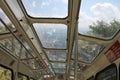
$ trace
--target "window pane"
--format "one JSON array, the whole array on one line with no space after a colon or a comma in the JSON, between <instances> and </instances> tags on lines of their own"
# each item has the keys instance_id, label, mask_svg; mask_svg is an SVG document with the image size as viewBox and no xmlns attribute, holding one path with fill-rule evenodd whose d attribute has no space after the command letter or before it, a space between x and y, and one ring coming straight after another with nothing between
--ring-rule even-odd
<instances>
[{"instance_id":1,"label":"window pane","mask_svg":"<svg viewBox=\"0 0 120 80\"><path fill-rule=\"evenodd\" d=\"M21 59L33 58L33 57L36 57L35 53L32 50L27 43L25 44L25 41L24 42L25 47L22 46L22 44L14 36L11 36L11 38L8 38L8 39L3 39L3 40L0 40L0 46L2 46L4 47L10 51L12 55L14 55L15 57L19 58L19 54L21 57L20 57ZM12 34L11 34L12 35ZM19 38L20 38L20 37ZM17 44L17 45L16 44ZM26 47L26 48L25 48ZM21 54L20 54L21 53Z\"/></svg>"},{"instance_id":2,"label":"window pane","mask_svg":"<svg viewBox=\"0 0 120 80\"><path fill-rule=\"evenodd\" d=\"M66 69L62 68L64 69L60 68L57 68L59 69L54 69L55 73L61 74L65 73Z\"/></svg>"},{"instance_id":3,"label":"window pane","mask_svg":"<svg viewBox=\"0 0 120 80\"><path fill-rule=\"evenodd\" d=\"M64 63L51 63L54 69L55 68L66 68L66 64Z\"/></svg>"},{"instance_id":4,"label":"window pane","mask_svg":"<svg viewBox=\"0 0 120 80\"><path fill-rule=\"evenodd\" d=\"M0 80L13 80L11 79L12 75L12 72L10 70L0 66Z\"/></svg>"},{"instance_id":5,"label":"window pane","mask_svg":"<svg viewBox=\"0 0 120 80\"><path fill-rule=\"evenodd\" d=\"M54 61L65 61L66 59L66 53L62 52L49 51L46 51L47 55L49 58L49 60Z\"/></svg>"},{"instance_id":6,"label":"window pane","mask_svg":"<svg viewBox=\"0 0 120 80\"><path fill-rule=\"evenodd\" d=\"M81 9L80 7L79 22L79 33L85 35L91 36L104 39L111 39L115 34L116 33L120 30L120 5L119 7L120 1L118 0L82 0Z\"/></svg>"},{"instance_id":7,"label":"window pane","mask_svg":"<svg viewBox=\"0 0 120 80\"><path fill-rule=\"evenodd\" d=\"M15 31L16 30L14 25L12 23L7 16L0 7L0 17L6 24L11 30ZM0 34L7 33L10 31L3 25L1 21L0 22Z\"/></svg>"},{"instance_id":8,"label":"window pane","mask_svg":"<svg viewBox=\"0 0 120 80\"><path fill-rule=\"evenodd\" d=\"M112 65L108 67L107 68L100 72L96 75L96 79L94 80L117 80L117 70L115 65Z\"/></svg>"},{"instance_id":9,"label":"window pane","mask_svg":"<svg viewBox=\"0 0 120 80\"><path fill-rule=\"evenodd\" d=\"M46 24L42 23L44 24L40 23L35 23L37 24L33 24L36 31L40 40L42 43L43 47L48 48L62 49L66 49L66 45L67 33L67 26L62 24Z\"/></svg>"},{"instance_id":10,"label":"window pane","mask_svg":"<svg viewBox=\"0 0 120 80\"><path fill-rule=\"evenodd\" d=\"M104 46L100 44L97 44L93 42L89 42L80 40L78 42L78 58L79 60L84 62L91 63L99 53L103 50Z\"/></svg>"},{"instance_id":11,"label":"window pane","mask_svg":"<svg viewBox=\"0 0 120 80\"><path fill-rule=\"evenodd\" d=\"M24 63L28 65L31 69L38 69L42 68L42 66L39 60L35 59L30 59L26 60L23 60Z\"/></svg>"},{"instance_id":12,"label":"window pane","mask_svg":"<svg viewBox=\"0 0 120 80\"><path fill-rule=\"evenodd\" d=\"M67 16L68 12L68 0L22 0L24 6L28 14L33 17L47 17L54 18L52 17L57 18L63 18Z\"/></svg>"},{"instance_id":13,"label":"window pane","mask_svg":"<svg viewBox=\"0 0 120 80\"><path fill-rule=\"evenodd\" d=\"M21 49L21 45L12 35L11 38L0 40L0 45L4 47L9 50L12 54L13 55L16 57L19 57L19 54ZM16 44L18 45L15 45Z\"/></svg>"}]
</instances>

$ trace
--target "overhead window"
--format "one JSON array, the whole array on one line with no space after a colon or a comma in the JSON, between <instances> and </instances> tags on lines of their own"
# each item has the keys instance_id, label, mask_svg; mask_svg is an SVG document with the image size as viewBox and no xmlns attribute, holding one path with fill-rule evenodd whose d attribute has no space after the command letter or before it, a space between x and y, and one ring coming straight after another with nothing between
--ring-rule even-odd
<instances>
[{"instance_id":1,"label":"overhead window","mask_svg":"<svg viewBox=\"0 0 120 80\"><path fill-rule=\"evenodd\" d=\"M18 58L19 58L19 55L21 59L26 59L36 57L36 56L32 50L29 46L28 44L23 44L27 46L23 47L21 43L11 34L11 38L0 40L0 46L2 46L6 48L6 50L9 50L11 54ZM21 52L21 56L20 54ZM20 37L19 36L19 38L20 38ZM16 44L18 45L15 45Z\"/></svg>"},{"instance_id":2,"label":"overhead window","mask_svg":"<svg viewBox=\"0 0 120 80\"><path fill-rule=\"evenodd\" d=\"M35 59L31 59L23 60L24 63L29 66L32 70L35 69L41 69L43 65L42 62L40 62L37 58Z\"/></svg>"},{"instance_id":3,"label":"overhead window","mask_svg":"<svg viewBox=\"0 0 120 80\"><path fill-rule=\"evenodd\" d=\"M61 74L65 73L66 69L62 68L58 68L54 69L55 73L60 74Z\"/></svg>"},{"instance_id":4,"label":"overhead window","mask_svg":"<svg viewBox=\"0 0 120 80\"><path fill-rule=\"evenodd\" d=\"M54 61L66 61L66 53L64 52L51 51L48 51L47 49L46 53L49 59L49 60Z\"/></svg>"},{"instance_id":5,"label":"overhead window","mask_svg":"<svg viewBox=\"0 0 120 80\"><path fill-rule=\"evenodd\" d=\"M67 26L62 24L53 24L45 23L47 24L43 23L37 23L33 24L34 27L36 32L37 32L39 38L44 48L48 48L61 49L66 49L67 40L66 42L67 36Z\"/></svg>"},{"instance_id":6,"label":"overhead window","mask_svg":"<svg viewBox=\"0 0 120 80\"><path fill-rule=\"evenodd\" d=\"M80 34L94 37L105 39L109 39L113 38L116 33L120 30L120 5L119 7L120 1L118 0L82 0L81 9L80 7L79 22L79 28L78 30Z\"/></svg>"},{"instance_id":7,"label":"overhead window","mask_svg":"<svg viewBox=\"0 0 120 80\"><path fill-rule=\"evenodd\" d=\"M37 17L37 18L41 17L54 18L62 18L67 17L68 13L68 0L22 0L22 2L29 16L30 15L32 17Z\"/></svg>"},{"instance_id":8,"label":"overhead window","mask_svg":"<svg viewBox=\"0 0 120 80\"><path fill-rule=\"evenodd\" d=\"M55 68L66 68L66 64L64 63L51 63L54 69Z\"/></svg>"},{"instance_id":9,"label":"overhead window","mask_svg":"<svg viewBox=\"0 0 120 80\"><path fill-rule=\"evenodd\" d=\"M92 42L85 41L81 40L79 40L78 43L78 60L81 61L88 63L91 63L102 50L103 50L104 46L103 45Z\"/></svg>"},{"instance_id":10,"label":"overhead window","mask_svg":"<svg viewBox=\"0 0 120 80\"><path fill-rule=\"evenodd\" d=\"M12 31L16 31L15 27L12 23L7 16L0 7L0 17L6 24ZM1 21L0 22L0 34L9 33L9 30L5 27Z\"/></svg>"}]
</instances>

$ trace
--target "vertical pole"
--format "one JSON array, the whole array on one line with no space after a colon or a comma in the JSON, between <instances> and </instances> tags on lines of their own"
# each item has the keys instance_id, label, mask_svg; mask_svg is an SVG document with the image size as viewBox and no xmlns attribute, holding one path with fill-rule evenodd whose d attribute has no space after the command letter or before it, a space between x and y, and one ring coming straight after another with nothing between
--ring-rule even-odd
<instances>
[{"instance_id":1,"label":"vertical pole","mask_svg":"<svg viewBox=\"0 0 120 80\"><path fill-rule=\"evenodd\" d=\"M78 80L78 66L77 68L78 64L78 22L76 22L76 26L75 37L75 59L74 63L75 65L74 76L74 80Z\"/></svg>"}]
</instances>

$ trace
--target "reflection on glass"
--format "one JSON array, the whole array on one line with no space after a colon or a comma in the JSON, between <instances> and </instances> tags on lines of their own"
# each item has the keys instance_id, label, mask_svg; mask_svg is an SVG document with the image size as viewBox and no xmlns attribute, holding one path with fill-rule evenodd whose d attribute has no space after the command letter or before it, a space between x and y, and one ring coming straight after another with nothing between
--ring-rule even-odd
<instances>
[{"instance_id":1,"label":"reflection on glass","mask_svg":"<svg viewBox=\"0 0 120 80\"><path fill-rule=\"evenodd\" d=\"M54 69L55 68L66 68L66 64L64 63L51 63Z\"/></svg>"},{"instance_id":2,"label":"reflection on glass","mask_svg":"<svg viewBox=\"0 0 120 80\"><path fill-rule=\"evenodd\" d=\"M42 68L42 65L41 65L39 60L35 59L29 59L27 60L23 60L24 63L28 65L31 69L38 69Z\"/></svg>"},{"instance_id":3,"label":"reflection on glass","mask_svg":"<svg viewBox=\"0 0 120 80\"><path fill-rule=\"evenodd\" d=\"M37 23L33 24L36 31L38 35L38 36L40 39L42 43L43 47L48 48L62 49L66 49L66 45L67 33L67 26L62 24L48 24Z\"/></svg>"},{"instance_id":4,"label":"reflection on glass","mask_svg":"<svg viewBox=\"0 0 120 80\"><path fill-rule=\"evenodd\" d=\"M54 69L55 73L62 74L60 73L65 73L66 70L63 68L57 68L59 69L56 68Z\"/></svg>"},{"instance_id":5,"label":"reflection on glass","mask_svg":"<svg viewBox=\"0 0 120 80\"><path fill-rule=\"evenodd\" d=\"M25 47L25 49L23 46L22 51L21 59L24 59L36 57L35 53L33 51L25 40L21 37L21 39L19 36L19 39Z\"/></svg>"},{"instance_id":6,"label":"reflection on glass","mask_svg":"<svg viewBox=\"0 0 120 80\"><path fill-rule=\"evenodd\" d=\"M8 5L13 12L17 19L19 20L23 18L24 16L24 15L17 1L18 0L5 0Z\"/></svg>"},{"instance_id":7,"label":"reflection on glass","mask_svg":"<svg viewBox=\"0 0 120 80\"><path fill-rule=\"evenodd\" d=\"M16 38L13 37L12 35L11 38L8 38L8 39L3 39L3 40L0 40L0 44L2 46L9 50L12 54L13 55L18 58L20 56L21 59L27 59L28 58L36 57L35 53L32 50L30 47L27 47L25 46L26 48L23 47L22 44L20 44ZM19 37L20 38L20 37ZM17 44L17 45L16 45ZM25 45L25 44L24 44ZM28 45L27 46L28 46ZM29 49L28 48L29 48ZM20 54L21 53L21 54Z\"/></svg>"},{"instance_id":8,"label":"reflection on glass","mask_svg":"<svg viewBox=\"0 0 120 80\"><path fill-rule=\"evenodd\" d=\"M66 59L66 53L62 52L49 51L46 51L47 55L51 61L65 61Z\"/></svg>"},{"instance_id":9,"label":"reflection on glass","mask_svg":"<svg viewBox=\"0 0 120 80\"><path fill-rule=\"evenodd\" d=\"M4 47L9 50L11 51L9 52L13 53L11 54L17 57L19 57L19 55L21 48L21 44L14 38L12 38L13 36L11 38L0 40L0 45ZM17 45L16 46L16 44L17 44Z\"/></svg>"},{"instance_id":10,"label":"reflection on glass","mask_svg":"<svg viewBox=\"0 0 120 80\"><path fill-rule=\"evenodd\" d=\"M78 58L79 60L84 62L91 63L95 58L101 51L104 47L103 45L94 43L95 42L90 42L79 40L78 43Z\"/></svg>"},{"instance_id":11,"label":"reflection on glass","mask_svg":"<svg viewBox=\"0 0 120 80\"><path fill-rule=\"evenodd\" d=\"M120 30L120 5L119 7L120 1L118 0L113 0L115 1L111 0L82 0L82 4L80 9L79 20L79 33L82 34L95 37L105 39L109 39L113 37L118 31L119 30Z\"/></svg>"},{"instance_id":12,"label":"reflection on glass","mask_svg":"<svg viewBox=\"0 0 120 80\"><path fill-rule=\"evenodd\" d=\"M13 80L11 79L12 75L12 72L10 70L0 66L0 80Z\"/></svg>"},{"instance_id":13,"label":"reflection on glass","mask_svg":"<svg viewBox=\"0 0 120 80\"><path fill-rule=\"evenodd\" d=\"M15 31L16 30L14 26L7 16L0 7L0 17L6 24L11 30ZM1 21L0 24L0 34L4 33L8 33L9 31L2 23Z\"/></svg>"},{"instance_id":14,"label":"reflection on glass","mask_svg":"<svg viewBox=\"0 0 120 80\"><path fill-rule=\"evenodd\" d=\"M68 0L29 0L31 1L27 0L22 0L24 6L28 14L33 17L48 17L53 18L51 17L58 18L63 18L67 16L68 12Z\"/></svg>"}]
</instances>

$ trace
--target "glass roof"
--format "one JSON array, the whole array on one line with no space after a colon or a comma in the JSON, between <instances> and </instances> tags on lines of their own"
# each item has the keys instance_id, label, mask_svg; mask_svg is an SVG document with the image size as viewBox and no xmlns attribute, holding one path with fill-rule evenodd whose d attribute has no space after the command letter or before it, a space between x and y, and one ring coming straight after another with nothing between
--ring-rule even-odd
<instances>
[{"instance_id":1,"label":"glass roof","mask_svg":"<svg viewBox=\"0 0 120 80\"><path fill-rule=\"evenodd\" d=\"M64 52L62 52L50 51L47 50L46 52L48 57L49 57L49 60L54 61L66 61L66 53Z\"/></svg>"},{"instance_id":2,"label":"glass roof","mask_svg":"<svg viewBox=\"0 0 120 80\"><path fill-rule=\"evenodd\" d=\"M24 63L28 65L31 69L41 69L42 67L43 66L39 64L39 60L35 59L30 59L28 60L23 60Z\"/></svg>"},{"instance_id":3,"label":"glass roof","mask_svg":"<svg viewBox=\"0 0 120 80\"><path fill-rule=\"evenodd\" d=\"M97 44L93 42L91 42L79 40L78 43L78 60L81 61L89 63L91 63L99 53L103 50L104 46L100 44Z\"/></svg>"},{"instance_id":4,"label":"glass roof","mask_svg":"<svg viewBox=\"0 0 120 80\"><path fill-rule=\"evenodd\" d=\"M18 58L20 54L19 53L21 53L21 57L19 58L23 59L27 59L32 58L37 56L35 54L30 47L29 50L26 46L26 48L21 45L18 41L17 39L12 36L14 38L11 38L0 40L0 45L8 49L12 54L13 55ZM16 44L18 45L15 45ZM28 46L28 45L27 44L27 46ZM20 52L20 51L21 51L22 52Z\"/></svg>"},{"instance_id":5,"label":"glass roof","mask_svg":"<svg viewBox=\"0 0 120 80\"><path fill-rule=\"evenodd\" d=\"M68 0L22 0L22 2L28 14L32 17L41 17L56 18L62 18L67 17L68 13Z\"/></svg>"},{"instance_id":6,"label":"glass roof","mask_svg":"<svg viewBox=\"0 0 120 80\"><path fill-rule=\"evenodd\" d=\"M117 33L120 28L120 2L119 0L82 0L81 9L80 7L79 22L79 33L85 35L91 36L104 39L111 39L115 34L116 33Z\"/></svg>"},{"instance_id":7,"label":"glass roof","mask_svg":"<svg viewBox=\"0 0 120 80\"><path fill-rule=\"evenodd\" d=\"M13 55L16 57L19 57L20 49L21 51L21 46L18 41L14 38L10 38L6 39L0 40L0 45L4 47L9 50L12 54ZM18 45L13 44L16 43Z\"/></svg>"},{"instance_id":8,"label":"glass roof","mask_svg":"<svg viewBox=\"0 0 120 80\"><path fill-rule=\"evenodd\" d=\"M55 68L66 68L66 64L64 63L51 63L54 69Z\"/></svg>"},{"instance_id":9,"label":"glass roof","mask_svg":"<svg viewBox=\"0 0 120 80\"><path fill-rule=\"evenodd\" d=\"M64 69L60 68L56 69L58 68L54 69L55 73L56 73L60 74L65 73L66 70L63 68Z\"/></svg>"},{"instance_id":10,"label":"glass roof","mask_svg":"<svg viewBox=\"0 0 120 80\"><path fill-rule=\"evenodd\" d=\"M66 49L66 47L67 41L66 43L67 37L67 26L62 24L49 24L45 23L47 24L43 23L37 23L33 24L33 25L37 33L40 40L41 41L44 48L48 48L61 49Z\"/></svg>"},{"instance_id":11,"label":"glass roof","mask_svg":"<svg viewBox=\"0 0 120 80\"><path fill-rule=\"evenodd\" d=\"M6 24L11 30L15 31L16 30L14 26L7 16L0 7L0 17ZM6 28L0 21L0 34L7 33L9 32L7 28L6 30Z\"/></svg>"}]
</instances>

